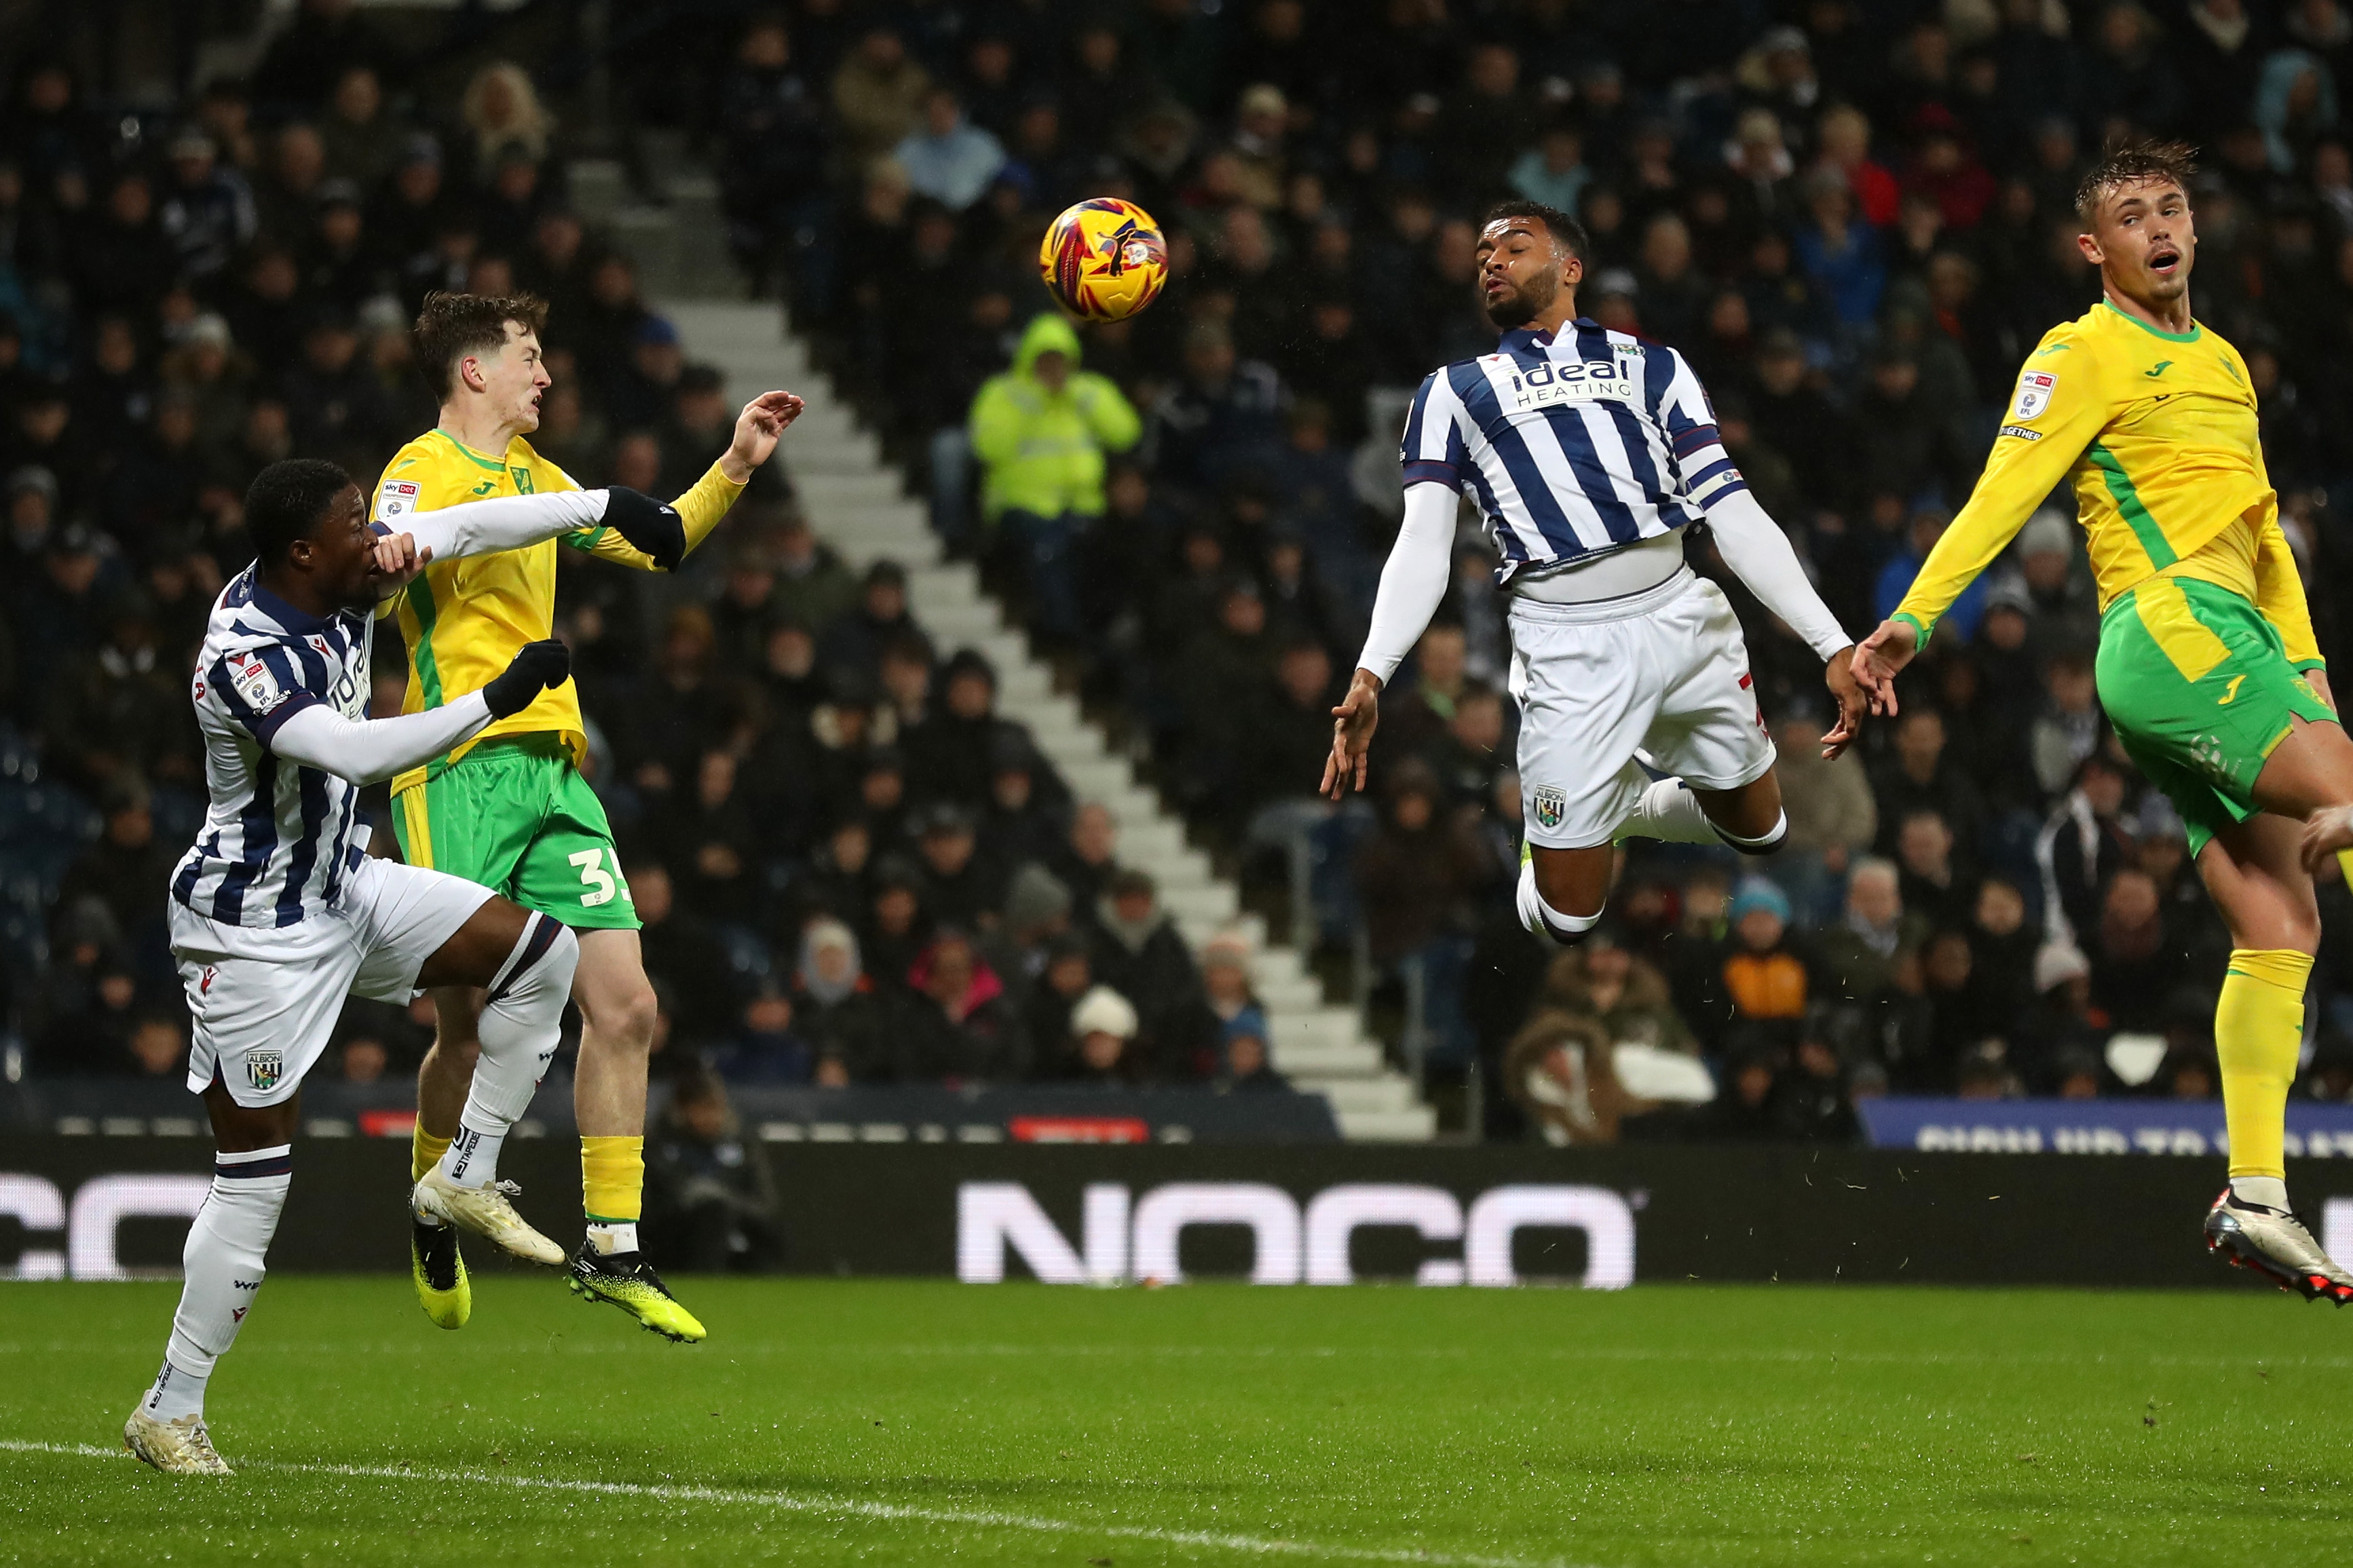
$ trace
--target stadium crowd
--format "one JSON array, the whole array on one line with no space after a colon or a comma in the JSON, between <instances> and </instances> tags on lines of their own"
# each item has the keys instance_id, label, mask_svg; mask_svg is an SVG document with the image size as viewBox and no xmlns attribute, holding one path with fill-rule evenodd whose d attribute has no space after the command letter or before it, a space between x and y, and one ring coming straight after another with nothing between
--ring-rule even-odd
<instances>
[{"instance_id":1,"label":"stadium crowd","mask_svg":"<svg viewBox=\"0 0 2353 1568\"><path fill-rule=\"evenodd\" d=\"M779 294L962 553L976 558L1099 714L1149 748L1156 780L1271 909L1291 897L1327 949L1356 954L1419 1066L1486 1069L1491 1133L1852 1138L1862 1094L2212 1094L2211 993L2226 946L2170 810L2121 759L2093 689L2096 607L2067 495L2054 496L1907 679L1904 715L1825 765L1820 667L1738 590L1763 711L1780 744L1791 841L1771 863L1634 846L1600 938L1564 955L1512 923L1519 812L1501 606L1467 510L1451 601L1386 701L1369 799L1332 808L1311 795L1399 506L1395 426L1424 373L1493 342L1471 291L1479 213L1514 194L1573 209L1589 232L1586 313L1683 350L1709 386L1732 453L1857 636L1889 610L1969 487L2024 353L2094 297L2070 204L2086 153L2126 128L2200 143L2199 315L2242 348L2262 396L2269 466L2329 652L2353 570L2333 427L2353 405L2353 163L2338 125L2353 22L2340 0L2062 5L2061 0L1271 0L801 2L781 10L649 4L614 71L627 120L682 129L711 156L734 252L756 289ZM529 70L495 59L438 95L347 0L307 0L248 79L191 81L170 112L127 112L58 57L25 59L0 113L0 464L8 506L0 845L12 1018L32 1072L174 1072L185 1038L158 893L202 800L184 676L212 593L242 562L237 499L259 465L292 453L336 458L364 481L434 414L407 364L406 324L428 289L543 294L554 383L535 445L582 479L676 493L724 446L733 407L640 294L632 264L565 201L575 112ZM785 456L675 584L572 560L559 595L676 1060L702 1055L737 1081L1209 1081L1280 1088L1238 951L1189 954L1099 808L1075 809L972 655L929 641L888 563L853 577L796 515ZM1047 310L1034 252L1052 213L1097 194L1140 201L1168 236L1168 289L1129 322L1076 327ZM2341 1097L2353 1068L2353 901L2328 886L2310 1089ZM1700 1057L1722 1091L1699 1110L1662 1110L1616 1081L1613 1045ZM401 1073L430 1036L426 1018L354 1005L341 1062L350 1078ZM2166 1042L2156 1076L2128 1087L2103 1052L2119 1031Z\"/></svg>"}]
</instances>

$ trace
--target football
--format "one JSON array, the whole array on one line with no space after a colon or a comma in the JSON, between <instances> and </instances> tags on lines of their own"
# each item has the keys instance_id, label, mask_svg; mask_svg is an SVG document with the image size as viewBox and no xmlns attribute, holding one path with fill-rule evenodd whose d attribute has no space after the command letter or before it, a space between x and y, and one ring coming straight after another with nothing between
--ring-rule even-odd
<instances>
[{"instance_id":1,"label":"football","mask_svg":"<svg viewBox=\"0 0 2353 1568\"><path fill-rule=\"evenodd\" d=\"M1086 321L1121 321L1142 310L1158 295L1166 279L1168 255L1165 238L1150 215L1132 202L1113 197L1099 197L1080 201L1063 211L1048 227L1039 249L1039 269L1046 286L1067 310Z\"/></svg>"}]
</instances>

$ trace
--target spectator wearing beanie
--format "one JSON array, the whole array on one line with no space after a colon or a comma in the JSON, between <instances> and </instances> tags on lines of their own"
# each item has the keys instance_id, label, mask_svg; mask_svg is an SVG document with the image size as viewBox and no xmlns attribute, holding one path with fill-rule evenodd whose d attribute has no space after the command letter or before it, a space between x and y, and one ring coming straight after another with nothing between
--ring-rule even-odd
<instances>
[{"instance_id":1,"label":"spectator wearing beanie","mask_svg":"<svg viewBox=\"0 0 2353 1568\"><path fill-rule=\"evenodd\" d=\"M1146 872L1124 868L1114 875L1095 910L1092 963L1097 980L1132 1001L1141 1018L1140 1053L1151 1056L1150 1068L1189 1077L1189 1065L1170 1059L1187 1052L1186 1019L1198 1005L1201 981L1185 941L1157 899L1155 884Z\"/></svg>"},{"instance_id":2,"label":"spectator wearing beanie","mask_svg":"<svg viewBox=\"0 0 2353 1568\"><path fill-rule=\"evenodd\" d=\"M1136 1007L1111 987L1099 984L1088 992L1071 1011L1068 1034L1060 1053L1059 1077L1068 1081L1106 1087L1126 1087L1142 1077L1133 1048L1140 1028Z\"/></svg>"},{"instance_id":3,"label":"spectator wearing beanie","mask_svg":"<svg viewBox=\"0 0 2353 1568\"><path fill-rule=\"evenodd\" d=\"M1033 862L1020 866L1012 875L997 925L982 941L983 952L992 967L1018 992L1025 991L1043 975L1053 945L1069 934L1073 905L1070 890L1045 868Z\"/></svg>"},{"instance_id":4,"label":"spectator wearing beanie","mask_svg":"<svg viewBox=\"0 0 2353 1568\"><path fill-rule=\"evenodd\" d=\"M1805 963L1791 947L1789 900L1778 886L1759 876L1743 880L1727 909L1729 938L1720 973L1727 1020L1744 1023L1792 1024L1804 1016L1810 988Z\"/></svg>"},{"instance_id":5,"label":"spectator wearing beanie","mask_svg":"<svg viewBox=\"0 0 2353 1568\"><path fill-rule=\"evenodd\" d=\"M1290 1081L1271 1065L1271 1030L1263 1011L1254 1005L1243 1009L1224 1023L1219 1068L1215 1084L1221 1091L1237 1092L1289 1091Z\"/></svg>"},{"instance_id":6,"label":"spectator wearing beanie","mask_svg":"<svg viewBox=\"0 0 2353 1568\"><path fill-rule=\"evenodd\" d=\"M798 1030L812 1042L817 1057L818 1083L881 1080L888 1077L890 1022L872 978L865 973L856 934L839 920L821 918L808 922L802 938L791 988ZM826 1062L834 1062L837 1072L828 1072Z\"/></svg>"}]
</instances>

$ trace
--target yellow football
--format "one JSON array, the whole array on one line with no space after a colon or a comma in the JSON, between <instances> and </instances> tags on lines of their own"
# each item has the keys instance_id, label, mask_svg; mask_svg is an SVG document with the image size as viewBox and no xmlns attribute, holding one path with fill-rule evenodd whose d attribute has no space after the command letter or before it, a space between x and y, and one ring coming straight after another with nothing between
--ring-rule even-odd
<instances>
[{"instance_id":1,"label":"yellow football","mask_svg":"<svg viewBox=\"0 0 2353 1568\"><path fill-rule=\"evenodd\" d=\"M1047 230L1039 249L1039 271L1048 289L1071 314L1091 321L1119 321L1141 311L1158 295L1166 279L1168 258L1166 243L1153 217L1134 203L1115 197L1097 197L1075 203L1055 218Z\"/></svg>"}]
</instances>

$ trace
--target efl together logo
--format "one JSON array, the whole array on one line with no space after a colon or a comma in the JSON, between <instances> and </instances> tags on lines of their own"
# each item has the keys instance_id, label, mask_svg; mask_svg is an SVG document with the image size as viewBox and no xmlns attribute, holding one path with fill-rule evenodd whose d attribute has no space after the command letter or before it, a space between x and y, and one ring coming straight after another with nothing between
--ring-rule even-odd
<instances>
[{"instance_id":1,"label":"efl together logo","mask_svg":"<svg viewBox=\"0 0 2353 1568\"><path fill-rule=\"evenodd\" d=\"M961 1184L957 1198L957 1274L967 1283L996 1283L1005 1279L1010 1253L1043 1283L1175 1282L1184 1278L1178 1258L1180 1235L1190 1226L1233 1226L1249 1230L1252 1243L1251 1281L1261 1284L1347 1284L1355 1279L1350 1244L1358 1228L1387 1226L1411 1230L1430 1244L1461 1244L1460 1257L1432 1257L1420 1261L1414 1280L1424 1285L1508 1286L1523 1282L1514 1262L1514 1240L1523 1229L1574 1229L1585 1233L1585 1263L1577 1281L1587 1288L1622 1289L1634 1279L1635 1228L1632 1206L1617 1191L1594 1185L1513 1184L1490 1188L1465 1204L1445 1187L1411 1184L1345 1184L1324 1188L1302 1203L1280 1186L1247 1182L1171 1182L1134 1196L1124 1184L1091 1184L1084 1189L1080 1239L1075 1246L1024 1184L1012 1181Z\"/></svg>"}]
</instances>

